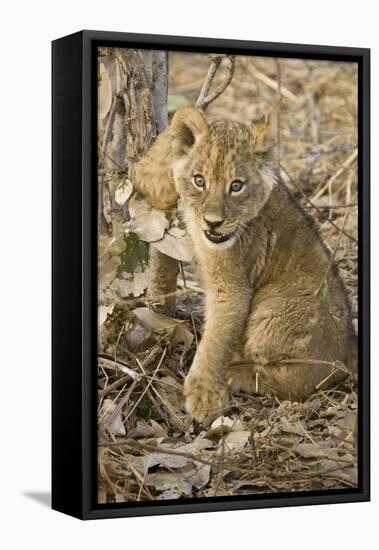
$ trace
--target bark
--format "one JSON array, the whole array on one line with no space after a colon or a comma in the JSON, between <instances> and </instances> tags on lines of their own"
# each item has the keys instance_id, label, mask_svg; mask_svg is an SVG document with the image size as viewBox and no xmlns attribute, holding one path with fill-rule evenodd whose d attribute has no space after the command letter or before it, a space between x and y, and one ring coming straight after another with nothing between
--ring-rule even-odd
<instances>
[{"instance_id":1,"label":"bark","mask_svg":"<svg viewBox=\"0 0 379 550\"><path fill-rule=\"evenodd\" d=\"M158 134L168 126L168 104L167 100L168 88L168 56L167 52L159 51L152 51L152 76L153 86L152 95L155 121ZM152 277L149 284L147 295L151 298L167 294L172 294L176 289L178 269L178 261L162 253L153 247L150 247L150 255L149 260L152 271ZM170 316L175 316L176 300L175 295L168 298L162 299L156 308Z\"/></svg>"},{"instance_id":2,"label":"bark","mask_svg":"<svg viewBox=\"0 0 379 550\"><path fill-rule=\"evenodd\" d=\"M127 168L129 179L133 182L136 162L142 157L154 139L168 125L168 53L163 51L145 51L119 48L114 50L114 56L107 61L107 71L111 78L113 102L104 128L102 146L106 168ZM149 266L151 273L151 278L146 292L158 310L171 316L175 314L176 297L157 299L158 296L175 293L178 273L178 262L150 246ZM117 210L117 205L112 204L112 212L114 206Z\"/></svg>"}]
</instances>

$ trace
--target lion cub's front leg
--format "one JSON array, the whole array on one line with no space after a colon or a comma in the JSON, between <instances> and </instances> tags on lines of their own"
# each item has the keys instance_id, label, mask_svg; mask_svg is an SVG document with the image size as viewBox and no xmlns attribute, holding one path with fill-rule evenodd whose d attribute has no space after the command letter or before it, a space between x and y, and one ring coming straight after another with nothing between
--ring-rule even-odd
<instances>
[{"instance_id":1,"label":"lion cub's front leg","mask_svg":"<svg viewBox=\"0 0 379 550\"><path fill-rule=\"evenodd\" d=\"M222 413L228 402L226 373L233 353L241 339L245 327L249 309L250 297L248 293L238 290L231 291L218 289L207 296L206 305L206 321L203 335L190 370L185 380L184 393L186 397L186 409L193 418L200 422L210 421Z\"/></svg>"},{"instance_id":2,"label":"lion cub's front leg","mask_svg":"<svg viewBox=\"0 0 379 550\"><path fill-rule=\"evenodd\" d=\"M205 422L219 416L228 404L227 386L224 377L224 369L217 369L211 366L212 362L205 359L212 351L207 352L207 347L205 346L203 359L198 351L185 381L184 392L186 398L186 410L193 418L200 422Z\"/></svg>"}]
</instances>

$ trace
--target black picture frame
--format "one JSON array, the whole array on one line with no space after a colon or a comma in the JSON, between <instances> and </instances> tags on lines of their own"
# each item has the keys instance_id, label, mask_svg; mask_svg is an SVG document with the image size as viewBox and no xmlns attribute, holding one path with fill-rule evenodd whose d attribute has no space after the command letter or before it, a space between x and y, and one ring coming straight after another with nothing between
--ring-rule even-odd
<instances>
[{"instance_id":1,"label":"black picture frame","mask_svg":"<svg viewBox=\"0 0 379 550\"><path fill-rule=\"evenodd\" d=\"M370 499L370 209L370 49L230 40L106 32L85 30L52 42L52 72L53 118L52 131L53 229L52 392L52 508L81 519L89 519L289 506L366 501ZM359 215L358 220L359 242L359 450L358 454L359 480L357 489L351 489L230 497L100 505L96 503L96 376L97 314L97 193L96 136L97 128L96 95L97 91L96 50L97 46L131 47L198 52L214 52L261 56L334 60L358 63L359 90L358 97L359 122L358 135Z\"/></svg>"}]
</instances>

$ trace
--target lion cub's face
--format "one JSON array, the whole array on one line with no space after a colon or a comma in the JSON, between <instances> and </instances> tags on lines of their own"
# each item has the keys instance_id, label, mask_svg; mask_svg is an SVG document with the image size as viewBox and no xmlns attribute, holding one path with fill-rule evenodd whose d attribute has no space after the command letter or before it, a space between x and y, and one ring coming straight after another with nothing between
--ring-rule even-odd
<instances>
[{"instance_id":1,"label":"lion cub's face","mask_svg":"<svg viewBox=\"0 0 379 550\"><path fill-rule=\"evenodd\" d=\"M238 237L242 237L248 223L255 218L267 200L274 184L274 177L272 172L264 158L266 136L269 130L267 120L257 122L248 127L238 123L229 121L220 121L209 126L202 115L194 109L183 109L175 114L171 127L173 142L173 163L172 168L176 187L181 199L182 206L189 231L201 235L204 241L210 248L221 250L233 245Z\"/></svg>"}]
</instances>

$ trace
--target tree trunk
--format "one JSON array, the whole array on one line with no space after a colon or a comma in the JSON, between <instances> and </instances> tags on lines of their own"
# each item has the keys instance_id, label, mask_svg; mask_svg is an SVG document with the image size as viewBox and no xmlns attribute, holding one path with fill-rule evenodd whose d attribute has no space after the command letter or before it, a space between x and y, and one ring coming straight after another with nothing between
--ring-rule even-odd
<instances>
[{"instance_id":1,"label":"tree trunk","mask_svg":"<svg viewBox=\"0 0 379 550\"><path fill-rule=\"evenodd\" d=\"M170 316L175 316L176 300L175 294L157 301L155 297L175 293L177 281L178 267L178 261L162 253L153 247L150 247L149 256L149 262L152 273L152 277L148 287L147 296L157 303L156 308ZM160 51L152 51L152 73L153 89L152 94L155 119L158 134L167 127L168 123L168 52Z\"/></svg>"},{"instance_id":2,"label":"tree trunk","mask_svg":"<svg viewBox=\"0 0 379 550\"><path fill-rule=\"evenodd\" d=\"M154 139L168 125L168 53L163 51L146 51L116 48L114 52L114 57L107 61L107 72L111 81L113 102L107 119L102 145L106 167L111 168L127 166L128 176L133 183L136 162L143 156ZM147 291L147 295L157 310L171 316L175 315L176 300L175 295L165 298L159 298L164 295L175 293L178 273L178 262L150 246L149 257L149 266L151 275ZM112 203L111 211L118 206Z\"/></svg>"}]
</instances>

